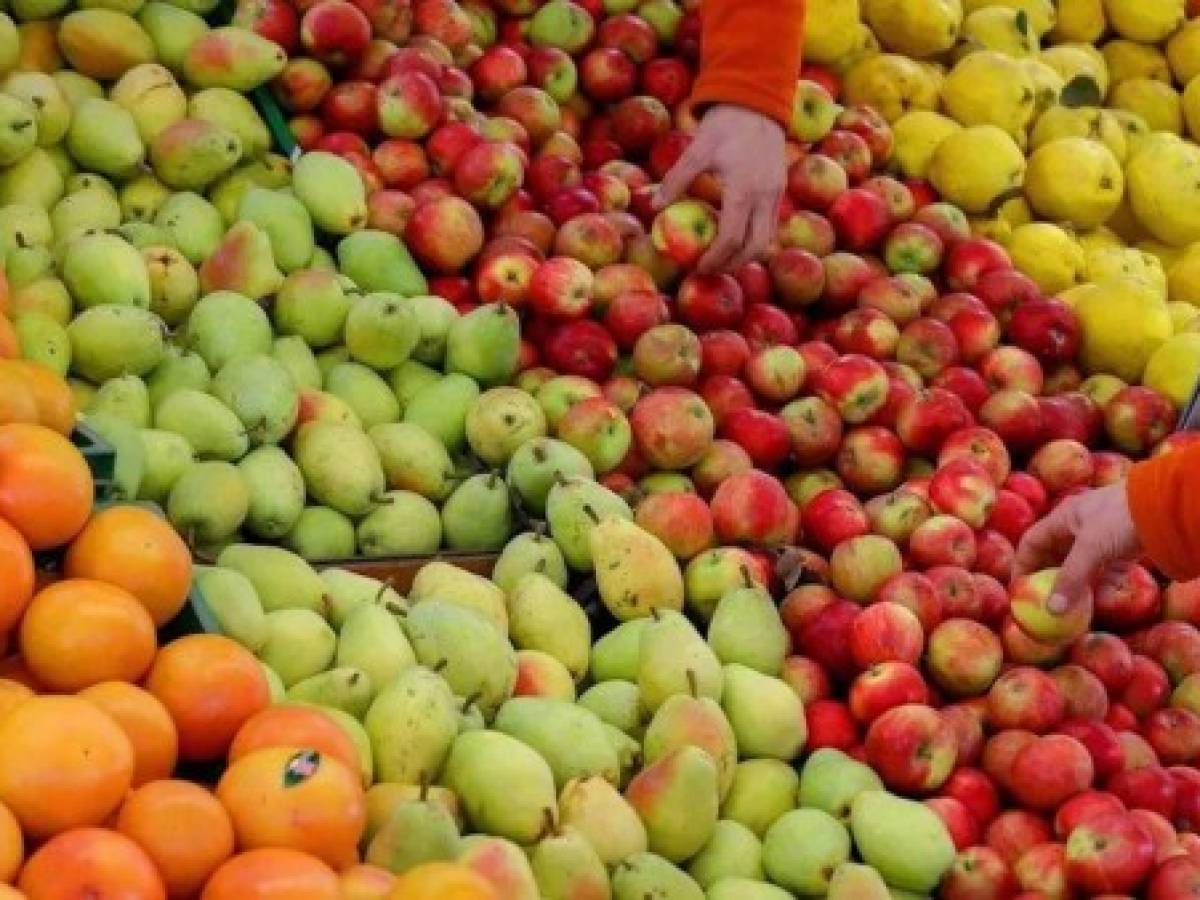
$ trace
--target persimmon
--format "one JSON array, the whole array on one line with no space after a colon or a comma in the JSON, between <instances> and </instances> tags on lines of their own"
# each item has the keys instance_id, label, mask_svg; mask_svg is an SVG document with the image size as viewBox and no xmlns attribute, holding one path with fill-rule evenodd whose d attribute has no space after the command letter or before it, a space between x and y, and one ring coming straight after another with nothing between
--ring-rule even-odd
<instances>
[{"instance_id":1,"label":"persimmon","mask_svg":"<svg viewBox=\"0 0 1200 900\"><path fill-rule=\"evenodd\" d=\"M20 354L20 346L18 336L12 323L4 313L0 313L0 358L7 359L16 359Z\"/></svg>"},{"instance_id":2,"label":"persimmon","mask_svg":"<svg viewBox=\"0 0 1200 900\"><path fill-rule=\"evenodd\" d=\"M45 588L32 599L21 623L19 633L21 654L36 678L52 690L73 692L107 680L139 681L148 671L157 650L157 635L149 613L130 593L116 586L88 579L67 579Z\"/></svg>"},{"instance_id":3,"label":"persimmon","mask_svg":"<svg viewBox=\"0 0 1200 900\"><path fill-rule=\"evenodd\" d=\"M18 622L32 599L35 587L35 570L33 554L23 536L13 527L4 520L0 518L0 634L9 632Z\"/></svg>"},{"instance_id":4,"label":"persimmon","mask_svg":"<svg viewBox=\"0 0 1200 900\"><path fill-rule=\"evenodd\" d=\"M18 681L6 678L0 678L0 718L2 718L18 705L31 697L35 696L35 692L28 686Z\"/></svg>"},{"instance_id":5,"label":"persimmon","mask_svg":"<svg viewBox=\"0 0 1200 900\"><path fill-rule=\"evenodd\" d=\"M338 877L331 868L317 858L295 850L274 848L253 850L235 856L225 862L210 878L201 895L201 900L341 900Z\"/></svg>"},{"instance_id":6,"label":"persimmon","mask_svg":"<svg viewBox=\"0 0 1200 900\"><path fill-rule=\"evenodd\" d=\"M44 691L44 686L40 684L19 654L13 654L0 659L0 679L16 683L25 687L33 693L40 693Z\"/></svg>"},{"instance_id":7,"label":"persimmon","mask_svg":"<svg viewBox=\"0 0 1200 900\"><path fill-rule=\"evenodd\" d=\"M18 423L39 424L39 411L35 397L22 376L15 370L0 368L0 424Z\"/></svg>"},{"instance_id":8,"label":"persimmon","mask_svg":"<svg viewBox=\"0 0 1200 900\"><path fill-rule=\"evenodd\" d=\"M16 818L8 808L0 804L0 883L11 883L16 876L24 860L24 840L20 825Z\"/></svg>"},{"instance_id":9,"label":"persimmon","mask_svg":"<svg viewBox=\"0 0 1200 900\"><path fill-rule=\"evenodd\" d=\"M72 543L66 554L63 568L67 577L95 579L119 586L137 598L148 611L156 626L160 627L175 617L187 601L191 583L192 567L190 550L167 520L145 508L131 505L117 505L96 513Z\"/></svg>"},{"instance_id":10,"label":"persimmon","mask_svg":"<svg viewBox=\"0 0 1200 900\"><path fill-rule=\"evenodd\" d=\"M341 900L387 900L396 880L396 876L382 868L367 864L361 864L344 869L340 874Z\"/></svg>"},{"instance_id":11,"label":"persimmon","mask_svg":"<svg viewBox=\"0 0 1200 900\"><path fill-rule=\"evenodd\" d=\"M119 806L130 786L134 764L133 746L119 726L107 715L83 698L50 695L30 698L0 720L0 800L14 813L28 837L45 838L76 828L99 825Z\"/></svg>"},{"instance_id":12,"label":"persimmon","mask_svg":"<svg viewBox=\"0 0 1200 900\"><path fill-rule=\"evenodd\" d=\"M19 531L34 551L49 550L66 545L85 525L92 511L94 486L90 470L80 451L59 433L40 425L13 423L0 426L0 516Z\"/></svg>"},{"instance_id":13,"label":"persimmon","mask_svg":"<svg viewBox=\"0 0 1200 900\"><path fill-rule=\"evenodd\" d=\"M178 755L178 737L173 720L164 705L154 696L142 688L124 681L106 681L79 691L78 696L92 703L113 719L129 739L134 751L135 762L131 785L136 788L149 782L170 777L175 768Z\"/></svg>"},{"instance_id":14,"label":"persimmon","mask_svg":"<svg viewBox=\"0 0 1200 900\"><path fill-rule=\"evenodd\" d=\"M212 793L199 785L182 780L159 780L144 785L131 793L120 810L116 824L117 830L137 843L153 861L162 876L171 897L194 897L217 868L232 856L235 848L234 833L228 813Z\"/></svg>"},{"instance_id":15,"label":"persimmon","mask_svg":"<svg viewBox=\"0 0 1200 900\"><path fill-rule=\"evenodd\" d=\"M499 900L496 891L484 878L465 866L441 862L435 862L418 866L401 875L394 886L389 900Z\"/></svg>"},{"instance_id":16,"label":"persimmon","mask_svg":"<svg viewBox=\"0 0 1200 900\"><path fill-rule=\"evenodd\" d=\"M358 752L348 735L334 720L319 709L292 704L280 704L269 707L254 715L240 728L229 749L228 758L231 763L252 752L270 747L296 747L316 750L343 763L352 771L359 772L360 762Z\"/></svg>"},{"instance_id":17,"label":"persimmon","mask_svg":"<svg viewBox=\"0 0 1200 900\"><path fill-rule=\"evenodd\" d=\"M76 407L74 395L68 383L60 375L44 365L29 360L15 359L0 363L0 367L15 371L23 378L26 388L33 398L38 408L38 421L43 425L63 435L69 435L76 423Z\"/></svg>"},{"instance_id":18,"label":"persimmon","mask_svg":"<svg viewBox=\"0 0 1200 900\"><path fill-rule=\"evenodd\" d=\"M106 898L127 898L131 900L166 900L166 890L152 860L134 841L118 832L101 828L81 828L62 833L47 842L30 857L18 880L18 887L32 900L73 897Z\"/></svg>"}]
</instances>

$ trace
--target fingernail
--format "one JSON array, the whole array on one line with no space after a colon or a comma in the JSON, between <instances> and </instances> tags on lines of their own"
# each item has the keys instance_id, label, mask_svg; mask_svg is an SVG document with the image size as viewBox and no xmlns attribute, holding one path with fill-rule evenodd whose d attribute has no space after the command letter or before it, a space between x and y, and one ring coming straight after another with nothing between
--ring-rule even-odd
<instances>
[{"instance_id":1,"label":"fingernail","mask_svg":"<svg viewBox=\"0 0 1200 900\"><path fill-rule=\"evenodd\" d=\"M1055 615L1059 615L1067 611L1070 605L1067 597L1061 594L1054 594L1049 599L1047 605L1048 610Z\"/></svg>"}]
</instances>

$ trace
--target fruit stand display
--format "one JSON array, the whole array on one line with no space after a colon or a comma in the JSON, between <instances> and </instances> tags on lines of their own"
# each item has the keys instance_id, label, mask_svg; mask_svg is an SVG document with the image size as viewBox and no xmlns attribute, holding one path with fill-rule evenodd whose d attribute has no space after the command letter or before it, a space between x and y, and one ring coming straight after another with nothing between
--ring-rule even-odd
<instances>
[{"instance_id":1,"label":"fruit stand display","mask_svg":"<svg viewBox=\"0 0 1200 900\"><path fill-rule=\"evenodd\" d=\"M700 35L699 0L124 0L7 0L0 12L0 634L0 897L243 900L832 900L1189 897L1200 889L1200 582L1171 582L1144 559L1107 566L1088 599L1052 613L1053 570L1012 577L1020 537L1067 497L1121 480L1132 463L1196 439L1174 429L1200 371L1200 7L1169 0L811 0L775 244L767 258L722 275L696 271L717 233L722 185L706 174L663 210L654 189L689 145Z\"/></svg>"}]
</instances>

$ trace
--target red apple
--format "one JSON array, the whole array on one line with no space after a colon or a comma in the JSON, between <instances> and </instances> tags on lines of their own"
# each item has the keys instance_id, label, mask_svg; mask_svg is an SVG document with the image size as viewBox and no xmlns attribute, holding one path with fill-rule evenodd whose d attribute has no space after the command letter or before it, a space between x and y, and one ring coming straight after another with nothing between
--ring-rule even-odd
<instances>
[{"instance_id":1,"label":"red apple","mask_svg":"<svg viewBox=\"0 0 1200 900\"><path fill-rule=\"evenodd\" d=\"M731 275L719 274L715 275L693 275L685 278L679 288L677 296L677 307L679 316L683 322L695 331L702 334L709 331L734 328L742 322L745 309L743 293L737 281Z\"/></svg>"},{"instance_id":2,"label":"red apple","mask_svg":"<svg viewBox=\"0 0 1200 900\"><path fill-rule=\"evenodd\" d=\"M1035 298L1016 306L1008 325L1008 336L1013 343L1047 363L1072 361L1076 358L1079 347L1081 331L1078 319L1073 309L1060 300Z\"/></svg>"},{"instance_id":3,"label":"red apple","mask_svg":"<svg viewBox=\"0 0 1200 900\"><path fill-rule=\"evenodd\" d=\"M844 751L848 751L858 744L860 739L857 724L849 710L843 703L828 699L820 699L806 706L804 711L808 730L808 734L805 746L813 751L823 748L832 748Z\"/></svg>"},{"instance_id":4,"label":"red apple","mask_svg":"<svg viewBox=\"0 0 1200 900\"><path fill-rule=\"evenodd\" d=\"M992 686L988 695L988 718L993 727L1005 729L1021 729L1043 734L1053 729L1063 718L1065 711L1065 702L1057 685L1046 673L1029 666L1018 666L1003 673Z\"/></svg>"},{"instance_id":5,"label":"red apple","mask_svg":"<svg viewBox=\"0 0 1200 900\"><path fill-rule=\"evenodd\" d=\"M711 505L718 538L725 543L767 547L781 546L790 540L795 528L795 508L778 480L762 471L753 470L729 476L716 490Z\"/></svg>"},{"instance_id":6,"label":"red apple","mask_svg":"<svg viewBox=\"0 0 1200 900\"><path fill-rule=\"evenodd\" d=\"M1069 439L1052 440L1036 452L1029 462L1029 472L1041 481L1051 495L1064 493L1074 488L1089 485L1094 472L1091 456L1086 446L1077 441Z\"/></svg>"},{"instance_id":7,"label":"red apple","mask_svg":"<svg viewBox=\"0 0 1200 900\"><path fill-rule=\"evenodd\" d=\"M867 734L865 743L868 761L892 790L913 794L922 794L935 791L943 785L955 767L956 743L953 732L937 711L927 706L909 703L888 710L872 722Z\"/></svg>"},{"instance_id":8,"label":"red apple","mask_svg":"<svg viewBox=\"0 0 1200 900\"><path fill-rule=\"evenodd\" d=\"M1192 764L1200 754L1200 716L1186 709L1161 709L1150 713L1142 724L1142 734L1154 749L1159 759L1166 765Z\"/></svg>"},{"instance_id":9,"label":"red apple","mask_svg":"<svg viewBox=\"0 0 1200 900\"><path fill-rule=\"evenodd\" d=\"M899 661L915 665L920 658L924 647L924 634L920 623L916 616L905 607L895 603L876 603L869 607L856 619L851 631L851 653L857 663L863 670L882 662Z\"/></svg>"},{"instance_id":10,"label":"red apple","mask_svg":"<svg viewBox=\"0 0 1200 900\"><path fill-rule=\"evenodd\" d=\"M888 579L880 588L876 596L876 602L893 602L906 607L916 615L926 633L933 632L942 621L941 601L933 585L926 576L916 572L901 572Z\"/></svg>"},{"instance_id":11,"label":"red apple","mask_svg":"<svg viewBox=\"0 0 1200 900\"><path fill-rule=\"evenodd\" d=\"M813 498L803 510L803 525L806 536L820 549L830 552L839 544L856 536L868 534L870 530L869 520L859 501L849 492L842 490L828 490Z\"/></svg>"},{"instance_id":12,"label":"red apple","mask_svg":"<svg viewBox=\"0 0 1200 900\"><path fill-rule=\"evenodd\" d=\"M1067 841L1067 875L1072 885L1092 893L1132 893L1140 886L1153 869L1155 861L1155 843L1147 829L1128 813L1120 811L1099 814L1082 823L1072 830Z\"/></svg>"},{"instance_id":13,"label":"red apple","mask_svg":"<svg viewBox=\"0 0 1200 900\"><path fill-rule=\"evenodd\" d=\"M361 10L346 0L321 0L304 12L300 28L300 39L308 55L330 66L343 66L355 60L366 48L371 38L371 24Z\"/></svg>"},{"instance_id":14,"label":"red apple","mask_svg":"<svg viewBox=\"0 0 1200 900\"><path fill-rule=\"evenodd\" d=\"M995 393L984 403L979 412L980 421L995 432L1005 444L1018 452L1032 448L1042 440L1044 429L1042 411L1037 398L1024 390L1014 389L1001 389Z\"/></svg>"},{"instance_id":15,"label":"red apple","mask_svg":"<svg viewBox=\"0 0 1200 900\"><path fill-rule=\"evenodd\" d=\"M944 250L943 242L936 232L927 226L916 222L906 222L894 228L887 238L883 254L886 263L892 272L907 272L927 274L936 270L940 264Z\"/></svg>"},{"instance_id":16,"label":"red apple","mask_svg":"<svg viewBox=\"0 0 1200 900\"><path fill-rule=\"evenodd\" d=\"M886 271L881 271L881 266L873 265L869 260L851 253L838 251L825 256L822 261L825 272L825 291L822 305L831 310L838 311L850 308L855 305L860 294L869 282L886 276Z\"/></svg>"},{"instance_id":17,"label":"red apple","mask_svg":"<svg viewBox=\"0 0 1200 900\"><path fill-rule=\"evenodd\" d=\"M1001 245L986 238L977 237L961 240L951 245L947 253L944 268L947 284L954 291L973 291L984 276L992 272L1012 269L1012 263L1007 253Z\"/></svg>"},{"instance_id":18,"label":"red apple","mask_svg":"<svg viewBox=\"0 0 1200 900\"><path fill-rule=\"evenodd\" d=\"M978 843L980 829L980 825L961 802L951 797L936 797L925 800L924 804L935 812L942 821L957 850L961 852Z\"/></svg>"},{"instance_id":19,"label":"red apple","mask_svg":"<svg viewBox=\"0 0 1200 900\"><path fill-rule=\"evenodd\" d=\"M1094 769L1090 754L1080 742L1071 737L1063 735L1051 735L1038 738L1022 749L1013 759L1009 789L1024 806L1046 811L1055 809L1071 797L1089 788L1094 778Z\"/></svg>"},{"instance_id":20,"label":"red apple","mask_svg":"<svg viewBox=\"0 0 1200 900\"><path fill-rule=\"evenodd\" d=\"M801 656L790 656L785 659L780 676L796 693L807 708L812 703L832 697L833 688L829 676L821 666L812 660Z\"/></svg>"},{"instance_id":21,"label":"red apple","mask_svg":"<svg viewBox=\"0 0 1200 900\"><path fill-rule=\"evenodd\" d=\"M663 57L648 61L641 69L641 87L644 92L670 108L676 107L689 97L692 86L692 75L687 63L677 58Z\"/></svg>"},{"instance_id":22,"label":"red apple","mask_svg":"<svg viewBox=\"0 0 1200 900\"><path fill-rule=\"evenodd\" d=\"M1169 820L1173 818L1176 804L1177 786L1169 773L1158 765L1149 765L1134 769L1126 769L1111 776L1106 783L1106 789L1118 797L1131 809L1146 809L1159 813Z\"/></svg>"},{"instance_id":23,"label":"red apple","mask_svg":"<svg viewBox=\"0 0 1200 900\"><path fill-rule=\"evenodd\" d=\"M855 185L865 179L870 172L872 164L872 157L870 148L866 141L855 133L840 129L835 129L825 136L817 146L817 151L833 160L844 170L850 183Z\"/></svg>"},{"instance_id":24,"label":"red apple","mask_svg":"<svg viewBox=\"0 0 1200 900\"><path fill-rule=\"evenodd\" d=\"M638 70L634 62L620 49L606 47L597 47L586 54L579 63L579 81L588 96L601 103L613 103L631 96L637 88Z\"/></svg>"},{"instance_id":25,"label":"red apple","mask_svg":"<svg viewBox=\"0 0 1200 900\"><path fill-rule=\"evenodd\" d=\"M754 395L742 380L734 377L723 375L712 375L705 378L699 386L699 391L712 413L714 420L719 428L728 414L737 409L754 409L756 404Z\"/></svg>"},{"instance_id":26,"label":"red apple","mask_svg":"<svg viewBox=\"0 0 1200 900\"><path fill-rule=\"evenodd\" d=\"M1084 667L1072 664L1057 667L1050 674L1059 686L1066 702L1066 717L1075 720L1103 720L1107 713L1109 704L1107 692L1102 682Z\"/></svg>"},{"instance_id":27,"label":"red apple","mask_svg":"<svg viewBox=\"0 0 1200 900\"><path fill-rule=\"evenodd\" d=\"M821 298L826 286L826 272L821 259L808 249L797 247L786 247L770 257L769 268L777 301L788 308L799 308L808 306Z\"/></svg>"},{"instance_id":28,"label":"red apple","mask_svg":"<svg viewBox=\"0 0 1200 900\"><path fill-rule=\"evenodd\" d=\"M1003 658L1003 649L999 640L991 630L976 622L966 619L950 619L937 626L929 637L928 666L934 680L943 690L960 697L978 696L987 692L999 674Z\"/></svg>"},{"instance_id":29,"label":"red apple","mask_svg":"<svg viewBox=\"0 0 1200 900\"><path fill-rule=\"evenodd\" d=\"M905 458L904 447L892 431L878 426L861 426L846 433L836 459L837 472L849 488L861 494L869 496L892 490L902 481Z\"/></svg>"},{"instance_id":30,"label":"red apple","mask_svg":"<svg viewBox=\"0 0 1200 900\"><path fill-rule=\"evenodd\" d=\"M446 274L459 273L477 254L483 245L483 228L478 212L467 202L457 197L449 196L417 204L405 232L405 242L420 262L437 271Z\"/></svg>"},{"instance_id":31,"label":"red apple","mask_svg":"<svg viewBox=\"0 0 1200 900\"><path fill-rule=\"evenodd\" d=\"M853 424L860 424L868 419L881 408L886 399L888 384L887 374L878 362L862 355L852 354L840 358L823 368L815 377L813 388L817 394L837 409L844 421Z\"/></svg>"},{"instance_id":32,"label":"red apple","mask_svg":"<svg viewBox=\"0 0 1200 900\"><path fill-rule=\"evenodd\" d=\"M654 97L639 95L622 100L612 111L613 129L613 137L627 152L633 153L647 149L658 136L666 132L670 126L670 114L661 101Z\"/></svg>"},{"instance_id":33,"label":"red apple","mask_svg":"<svg viewBox=\"0 0 1200 900\"><path fill-rule=\"evenodd\" d=\"M979 362L980 372L993 390L1018 389L1034 395L1040 394L1044 385L1044 374L1040 364L1033 355L1017 347L1001 346L985 355Z\"/></svg>"},{"instance_id":34,"label":"red apple","mask_svg":"<svg viewBox=\"0 0 1200 900\"><path fill-rule=\"evenodd\" d=\"M1135 562L1116 562L1104 567L1093 582L1096 619L1101 626L1117 630L1127 630L1148 624L1162 614L1162 596L1158 584L1146 568Z\"/></svg>"},{"instance_id":35,"label":"red apple","mask_svg":"<svg viewBox=\"0 0 1200 900\"><path fill-rule=\"evenodd\" d=\"M871 249L881 242L891 225L891 217L887 205L877 194L862 188L853 188L839 195L828 209L828 216L842 244L851 251L860 252Z\"/></svg>"},{"instance_id":36,"label":"red apple","mask_svg":"<svg viewBox=\"0 0 1200 900\"><path fill-rule=\"evenodd\" d=\"M714 427L711 414L701 398L691 391L677 387L659 387L642 397L633 409L630 419L637 445L648 462L657 469L682 470L698 462L713 440Z\"/></svg>"},{"instance_id":37,"label":"red apple","mask_svg":"<svg viewBox=\"0 0 1200 900\"><path fill-rule=\"evenodd\" d=\"M846 171L837 161L821 153L807 153L790 166L788 173L788 192L793 201L802 209L825 210L848 188L848 179Z\"/></svg>"},{"instance_id":38,"label":"red apple","mask_svg":"<svg viewBox=\"0 0 1200 900\"><path fill-rule=\"evenodd\" d=\"M1158 870L1154 872L1147 885L1146 900L1186 900L1200 895L1200 863L1190 857L1178 857L1165 861Z\"/></svg>"},{"instance_id":39,"label":"red apple","mask_svg":"<svg viewBox=\"0 0 1200 900\"><path fill-rule=\"evenodd\" d=\"M635 520L639 526L660 539L676 557L682 560L690 559L714 545L715 537L712 515L707 504L698 495L685 492L651 494L638 503L635 513Z\"/></svg>"},{"instance_id":40,"label":"red apple","mask_svg":"<svg viewBox=\"0 0 1200 900\"><path fill-rule=\"evenodd\" d=\"M377 114L380 131L392 138L417 139L428 135L438 123L443 113L443 99L436 82L420 72L412 70L389 76L379 86L377 97ZM342 0L323 0L323 2L342 2Z\"/></svg>"},{"instance_id":41,"label":"red apple","mask_svg":"<svg viewBox=\"0 0 1200 900\"><path fill-rule=\"evenodd\" d=\"M1052 839L1050 825L1041 817L1025 810L1011 810L1001 813L985 831L985 843L999 855L1007 864L1012 865L1029 850Z\"/></svg>"},{"instance_id":42,"label":"red apple","mask_svg":"<svg viewBox=\"0 0 1200 900\"><path fill-rule=\"evenodd\" d=\"M896 431L906 447L918 454L932 456L937 454L945 440L955 432L972 424L971 415L957 395L940 388L934 388L920 393L901 405L897 414Z\"/></svg>"},{"instance_id":43,"label":"red apple","mask_svg":"<svg viewBox=\"0 0 1200 900\"><path fill-rule=\"evenodd\" d=\"M795 323L786 311L775 305L766 303L759 303L748 306L739 331L752 347L777 344L794 345L798 342L799 334Z\"/></svg>"},{"instance_id":44,"label":"red apple","mask_svg":"<svg viewBox=\"0 0 1200 900\"><path fill-rule=\"evenodd\" d=\"M618 348L609 332L599 323L583 320L565 323L554 330L544 344L543 350L547 364L562 374L582 376L598 382L606 380L612 373L617 361Z\"/></svg>"},{"instance_id":45,"label":"red apple","mask_svg":"<svg viewBox=\"0 0 1200 900\"><path fill-rule=\"evenodd\" d=\"M977 553L977 543L974 533L967 524L952 516L936 515L921 523L912 533L909 543L909 555L914 564L923 568L946 565L968 568L974 564Z\"/></svg>"},{"instance_id":46,"label":"red apple","mask_svg":"<svg viewBox=\"0 0 1200 900\"><path fill-rule=\"evenodd\" d=\"M958 854L951 868L941 883L940 896L945 900L1003 900L1014 896L1017 890L1016 881L1008 865L999 853L986 846L975 846L964 850Z\"/></svg>"},{"instance_id":47,"label":"red apple","mask_svg":"<svg viewBox=\"0 0 1200 900\"><path fill-rule=\"evenodd\" d=\"M1104 407L1104 419L1107 434L1115 447L1131 455L1144 456L1171 431L1175 424L1176 412L1172 403L1165 396L1150 388L1130 385L1120 390Z\"/></svg>"}]
</instances>

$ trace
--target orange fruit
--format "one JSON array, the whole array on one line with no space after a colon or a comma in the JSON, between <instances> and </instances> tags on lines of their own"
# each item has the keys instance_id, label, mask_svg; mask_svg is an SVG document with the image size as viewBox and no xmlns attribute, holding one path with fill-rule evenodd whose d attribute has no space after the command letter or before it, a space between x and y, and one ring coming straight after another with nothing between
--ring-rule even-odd
<instances>
[{"instance_id":1,"label":"orange fruit","mask_svg":"<svg viewBox=\"0 0 1200 900\"><path fill-rule=\"evenodd\" d=\"M15 682L28 688L34 693L42 693L43 687L32 674L19 654L13 654L0 660L0 677L7 681Z\"/></svg>"},{"instance_id":2,"label":"orange fruit","mask_svg":"<svg viewBox=\"0 0 1200 900\"><path fill-rule=\"evenodd\" d=\"M353 772L359 771L361 765L357 749L345 731L329 716L317 709L291 704L281 704L269 707L254 715L241 727L229 748L228 759L233 762L252 752L269 747L293 747L316 750L343 763Z\"/></svg>"},{"instance_id":3,"label":"orange fruit","mask_svg":"<svg viewBox=\"0 0 1200 900\"><path fill-rule=\"evenodd\" d=\"M6 678L0 678L0 719L5 716L18 705L33 696L35 692L28 686L18 681Z\"/></svg>"},{"instance_id":4,"label":"orange fruit","mask_svg":"<svg viewBox=\"0 0 1200 900\"><path fill-rule=\"evenodd\" d=\"M41 839L72 829L100 824L117 808L128 790L134 766L133 748L121 728L108 716L87 701L76 697L47 695L30 698L0 720L0 799L16 816L27 836Z\"/></svg>"},{"instance_id":5,"label":"orange fruit","mask_svg":"<svg viewBox=\"0 0 1200 900\"><path fill-rule=\"evenodd\" d=\"M20 355L20 344L15 328L4 313L0 313L0 358L15 359Z\"/></svg>"},{"instance_id":6,"label":"orange fruit","mask_svg":"<svg viewBox=\"0 0 1200 900\"><path fill-rule=\"evenodd\" d=\"M361 864L345 869L340 875L341 900L387 900L396 880L396 876L382 868L366 864Z\"/></svg>"},{"instance_id":7,"label":"orange fruit","mask_svg":"<svg viewBox=\"0 0 1200 900\"><path fill-rule=\"evenodd\" d=\"M338 876L324 863L305 853L288 849L259 849L243 853L228 860L210 878L201 895L201 900L340 900Z\"/></svg>"},{"instance_id":8,"label":"orange fruit","mask_svg":"<svg viewBox=\"0 0 1200 900\"><path fill-rule=\"evenodd\" d=\"M0 633L6 633L16 625L32 598L35 584L35 570L32 552L21 534L4 520L0 518Z\"/></svg>"},{"instance_id":9,"label":"orange fruit","mask_svg":"<svg viewBox=\"0 0 1200 900\"><path fill-rule=\"evenodd\" d=\"M149 782L170 777L174 770L178 754L178 738L173 720L161 702L146 690L123 681L109 681L97 684L80 691L78 696L92 703L114 720L127 736L133 748L135 761L131 785L136 788Z\"/></svg>"},{"instance_id":10,"label":"orange fruit","mask_svg":"<svg viewBox=\"0 0 1200 900\"><path fill-rule=\"evenodd\" d=\"M247 849L282 847L304 851L339 869L358 862L357 850L366 822L365 801L357 767L353 769L318 751L293 747L275 747L254 751L232 763L221 777L215 793L231 815L239 847Z\"/></svg>"},{"instance_id":11,"label":"orange fruit","mask_svg":"<svg viewBox=\"0 0 1200 900\"><path fill-rule=\"evenodd\" d=\"M49 550L65 545L82 529L91 513L94 487L91 473L81 453L64 437L51 429L38 425L13 423L0 426L0 518L4 518L22 534L33 550Z\"/></svg>"},{"instance_id":12,"label":"orange fruit","mask_svg":"<svg viewBox=\"0 0 1200 900\"><path fill-rule=\"evenodd\" d=\"M146 852L161 874L171 897L195 897L215 870L233 854L235 848L233 830L228 814L212 793L196 784L178 780L161 780L146 784L131 793L120 810L116 825L117 830L134 841Z\"/></svg>"},{"instance_id":13,"label":"orange fruit","mask_svg":"<svg viewBox=\"0 0 1200 900\"><path fill-rule=\"evenodd\" d=\"M157 649L157 638L153 622L144 607L126 590L103 582L83 579L68 579L47 587L33 598L20 625L20 646L23 657L37 679L53 690L71 692L105 681L138 681L149 669Z\"/></svg>"},{"instance_id":14,"label":"orange fruit","mask_svg":"<svg viewBox=\"0 0 1200 900\"><path fill-rule=\"evenodd\" d=\"M28 900L27 896L16 888L6 884L0 884L0 900Z\"/></svg>"},{"instance_id":15,"label":"orange fruit","mask_svg":"<svg viewBox=\"0 0 1200 900\"><path fill-rule=\"evenodd\" d=\"M24 841L20 825L15 816L4 806L0 804L0 883L10 883L14 879L24 860Z\"/></svg>"},{"instance_id":16,"label":"orange fruit","mask_svg":"<svg viewBox=\"0 0 1200 900\"><path fill-rule=\"evenodd\" d=\"M0 265L0 314L8 315L10 308L10 287L4 267Z\"/></svg>"},{"instance_id":17,"label":"orange fruit","mask_svg":"<svg viewBox=\"0 0 1200 900\"><path fill-rule=\"evenodd\" d=\"M134 841L114 831L100 828L79 828L58 835L39 848L30 858L19 878L18 886L32 900L56 900L62 898L91 898L104 900L165 900L166 894L162 880L149 857Z\"/></svg>"},{"instance_id":18,"label":"orange fruit","mask_svg":"<svg viewBox=\"0 0 1200 900\"><path fill-rule=\"evenodd\" d=\"M167 520L145 508L127 505L111 507L94 515L68 549L63 570L68 577L97 579L121 587L137 598L149 612L156 626L160 627L174 618L187 601L191 583L192 567L190 550Z\"/></svg>"},{"instance_id":19,"label":"orange fruit","mask_svg":"<svg viewBox=\"0 0 1200 900\"><path fill-rule=\"evenodd\" d=\"M494 889L483 877L466 867L450 863L437 862L417 866L398 878L388 900L500 900Z\"/></svg>"},{"instance_id":20,"label":"orange fruit","mask_svg":"<svg viewBox=\"0 0 1200 900\"><path fill-rule=\"evenodd\" d=\"M35 397L22 376L14 370L0 368L0 424L19 423L39 424L39 411Z\"/></svg>"},{"instance_id":21,"label":"orange fruit","mask_svg":"<svg viewBox=\"0 0 1200 900\"><path fill-rule=\"evenodd\" d=\"M207 761L219 759L225 755L236 733L247 720L270 704L269 687L261 665L255 656L231 639L216 635L196 634L180 638L161 648L145 682L146 688L164 704L175 723L178 732L181 758L191 761Z\"/></svg>"},{"instance_id":22,"label":"orange fruit","mask_svg":"<svg viewBox=\"0 0 1200 900\"><path fill-rule=\"evenodd\" d=\"M17 372L23 377L26 387L34 399L38 409L38 422L64 435L69 435L76 423L76 405L74 395L65 379L49 368L33 361L14 359L0 364L0 366Z\"/></svg>"}]
</instances>

